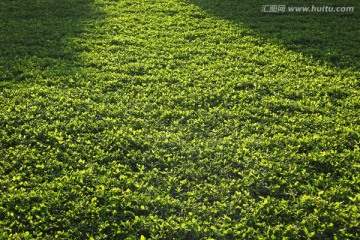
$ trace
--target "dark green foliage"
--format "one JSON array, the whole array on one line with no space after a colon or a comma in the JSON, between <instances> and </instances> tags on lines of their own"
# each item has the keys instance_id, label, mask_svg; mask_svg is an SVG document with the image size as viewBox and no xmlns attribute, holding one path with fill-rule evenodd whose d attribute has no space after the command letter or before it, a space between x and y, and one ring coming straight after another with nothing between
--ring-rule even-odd
<instances>
[{"instance_id":1,"label":"dark green foliage","mask_svg":"<svg viewBox=\"0 0 360 240\"><path fill-rule=\"evenodd\" d=\"M308 14L267 15L260 13L262 2L258 1L97 0L93 1L3 0L0 4L0 201L0 239L290 239L359 239L360 172L359 55L359 9L351 14L314 15ZM317 34L331 25L340 34L333 40L334 33ZM346 6L359 6L356 1L347 1ZM329 56L321 46L331 46Z\"/></svg>"}]
</instances>

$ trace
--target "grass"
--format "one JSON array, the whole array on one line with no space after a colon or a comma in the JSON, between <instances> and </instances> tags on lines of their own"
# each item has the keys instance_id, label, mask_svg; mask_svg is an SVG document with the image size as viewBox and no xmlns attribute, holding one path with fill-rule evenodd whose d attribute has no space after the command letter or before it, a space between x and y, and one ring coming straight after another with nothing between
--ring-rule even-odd
<instances>
[{"instance_id":1,"label":"grass","mask_svg":"<svg viewBox=\"0 0 360 240\"><path fill-rule=\"evenodd\" d=\"M359 239L360 166L359 63L359 2L348 0L341 5L355 7L355 13L323 14L266 14L259 12L265 1L131 0L116 1L106 0L20 0L2 0L0 6L0 146L0 239L245 239ZM325 3L337 5L335 0Z\"/></svg>"}]
</instances>

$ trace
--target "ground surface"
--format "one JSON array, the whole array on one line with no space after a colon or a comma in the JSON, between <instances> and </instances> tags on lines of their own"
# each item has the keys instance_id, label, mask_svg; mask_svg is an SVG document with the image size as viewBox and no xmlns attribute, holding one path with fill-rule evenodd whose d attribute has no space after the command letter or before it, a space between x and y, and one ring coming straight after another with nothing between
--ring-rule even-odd
<instances>
[{"instance_id":1,"label":"ground surface","mask_svg":"<svg viewBox=\"0 0 360 240\"><path fill-rule=\"evenodd\" d=\"M251 239L259 238L320 239L359 239L360 165L360 71L360 4L354 0L343 1L342 6L355 6L354 13L261 13L265 1L135 0L61 0L1 0L0 8L0 239L60 238L65 239ZM339 1L330 0L319 4L335 5ZM297 1L296 6L309 5L306 1ZM291 6L291 0L282 2Z\"/></svg>"}]
</instances>

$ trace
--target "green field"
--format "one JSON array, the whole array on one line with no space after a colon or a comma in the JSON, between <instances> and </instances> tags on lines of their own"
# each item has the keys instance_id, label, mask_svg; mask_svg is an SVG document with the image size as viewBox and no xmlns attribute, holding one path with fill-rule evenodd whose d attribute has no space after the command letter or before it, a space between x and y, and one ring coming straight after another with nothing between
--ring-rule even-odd
<instances>
[{"instance_id":1,"label":"green field","mask_svg":"<svg viewBox=\"0 0 360 240\"><path fill-rule=\"evenodd\" d=\"M0 239L257 239L360 239L360 2L356 0L339 0L317 1L316 6L354 6L354 12L332 13L276 13L260 12L264 4L283 4L289 6L311 6L313 1L207 0L0 0Z\"/></svg>"}]
</instances>

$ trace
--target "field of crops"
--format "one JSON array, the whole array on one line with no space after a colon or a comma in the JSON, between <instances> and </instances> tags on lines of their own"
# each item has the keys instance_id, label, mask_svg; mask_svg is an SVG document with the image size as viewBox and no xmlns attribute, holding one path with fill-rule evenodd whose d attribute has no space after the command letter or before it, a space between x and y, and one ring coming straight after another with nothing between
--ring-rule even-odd
<instances>
[{"instance_id":1,"label":"field of crops","mask_svg":"<svg viewBox=\"0 0 360 240\"><path fill-rule=\"evenodd\" d=\"M354 6L354 12L332 13L270 13L261 11L266 0L4 0L0 0L0 239L257 239L360 239L360 1L354 0L315 1L317 6ZM281 5L311 6L313 1L282 0Z\"/></svg>"}]
</instances>

